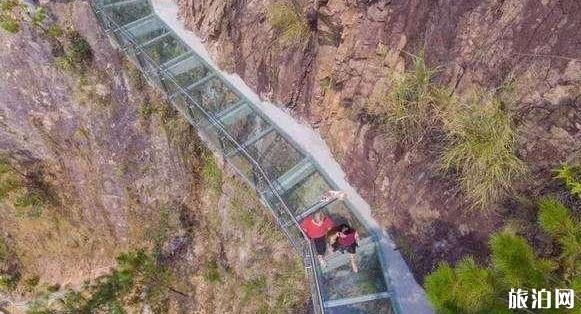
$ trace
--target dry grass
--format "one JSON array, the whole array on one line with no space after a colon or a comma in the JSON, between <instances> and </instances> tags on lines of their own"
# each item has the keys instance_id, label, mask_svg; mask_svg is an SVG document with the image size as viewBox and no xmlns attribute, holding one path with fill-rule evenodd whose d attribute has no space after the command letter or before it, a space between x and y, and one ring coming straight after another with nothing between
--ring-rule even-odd
<instances>
[{"instance_id":1,"label":"dry grass","mask_svg":"<svg viewBox=\"0 0 581 314\"><path fill-rule=\"evenodd\" d=\"M367 113L373 117L376 123L388 137L392 137L407 145L414 145L421 142L427 135L432 133L438 126L438 113L451 101L448 91L433 82L437 70L426 65L422 52L417 56L412 56L413 62L411 69L391 80L389 88L381 88L371 97L366 107Z\"/></svg>"},{"instance_id":2,"label":"dry grass","mask_svg":"<svg viewBox=\"0 0 581 314\"><path fill-rule=\"evenodd\" d=\"M280 35L278 40L282 45L287 46L305 43L309 37L309 26L305 15L299 8L288 3L276 3L269 7L267 12L268 20L271 26L278 31Z\"/></svg>"},{"instance_id":3,"label":"dry grass","mask_svg":"<svg viewBox=\"0 0 581 314\"><path fill-rule=\"evenodd\" d=\"M455 103L441 116L448 141L441 160L443 169L457 171L462 189L475 208L485 209L491 204L499 200L512 190L513 184L526 173L527 168L523 161L516 156L516 148L517 132L509 112L505 109L506 103L495 93L479 91L474 93L465 103Z\"/></svg>"}]
</instances>

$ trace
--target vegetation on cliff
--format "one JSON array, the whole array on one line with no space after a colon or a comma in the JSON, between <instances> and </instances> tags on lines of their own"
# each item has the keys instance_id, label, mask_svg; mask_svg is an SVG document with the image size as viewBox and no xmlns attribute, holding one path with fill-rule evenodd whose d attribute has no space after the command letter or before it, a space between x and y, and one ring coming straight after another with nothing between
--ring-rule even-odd
<instances>
[{"instance_id":1,"label":"vegetation on cliff","mask_svg":"<svg viewBox=\"0 0 581 314\"><path fill-rule=\"evenodd\" d=\"M291 3L280 2L282 3L276 3L268 8L268 20L271 26L280 33L279 42L284 46L286 46L305 43L308 39L309 35L309 26L305 15L298 6Z\"/></svg>"},{"instance_id":2,"label":"vegetation on cliff","mask_svg":"<svg viewBox=\"0 0 581 314\"><path fill-rule=\"evenodd\" d=\"M479 267L471 257L466 257L454 267L441 262L436 271L426 277L425 283L426 291L430 300L438 312L447 313L507 312L508 293L511 288L534 289L573 288L577 293L581 292L581 223L563 203L551 197L546 197L539 202L538 225L546 235L550 236L559 253L547 256L540 256L525 238L509 227L492 235L489 242L492 254L490 265Z\"/></svg>"},{"instance_id":3,"label":"vegetation on cliff","mask_svg":"<svg viewBox=\"0 0 581 314\"><path fill-rule=\"evenodd\" d=\"M388 137L392 137L407 147L418 147L422 144L436 147L440 156L440 167L446 171L455 173L463 192L474 208L485 210L510 192L514 183L526 173L526 165L516 154L516 145L517 133L510 111L513 102L509 88L510 84L496 91L473 91L471 95L462 99L453 96L451 91L435 82L437 69L430 68L426 63L422 52L417 56L411 56L412 62L411 69L391 80L388 85L380 89L370 100L366 108L367 113L372 117L374 122Z\"/></svg>"}]
</instances>

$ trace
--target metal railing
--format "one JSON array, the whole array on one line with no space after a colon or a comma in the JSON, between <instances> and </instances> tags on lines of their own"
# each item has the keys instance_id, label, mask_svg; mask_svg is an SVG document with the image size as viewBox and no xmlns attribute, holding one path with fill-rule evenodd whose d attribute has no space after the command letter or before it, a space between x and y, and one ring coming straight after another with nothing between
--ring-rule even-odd
<instances>
[{"instance_id":1,"label":"metal railing","mask_svg":"<svg viewBox=\"0 0 581 314\"><path fill-rule=\"evenodd\" d=\"M197 102L181 85L177 83L172 74L158 64L154 60L142 47L123 25L119 25L103 11L101 5L95 0L90 0L91 6L108 35L113 38L119 47L129 54L151 84L161 90L169 100L176 90L186 101L186 105L194 106L217 134L221 147L214 147L232 167L247 181L246 177L242 175L226 154L226 147L231 147L235 149L237 155L243 156L252 166L253 182L248 182L253 185L263 201L270 210L279 226L293 246L302 257L311 288L312 302L315 313L323 313L324 309L316 266L315 254L313 248L293 214L280 194L279 190L258 162L243 145L239 143L226 129L222 122ZM193 115L179 105L174 96L170 101L175 108L186 117L191 124L204 136L207 131L199 128L201 121L196 121ZM174 88L174 92L170 93L167 84ZM292 226L299 234L294 233L288 228ZM242 95L236 95L241 98L246 98ZM264 195L265 190L270 197ZM287 220L282 218L288 216Z\"/></svg>"}]
</instances>

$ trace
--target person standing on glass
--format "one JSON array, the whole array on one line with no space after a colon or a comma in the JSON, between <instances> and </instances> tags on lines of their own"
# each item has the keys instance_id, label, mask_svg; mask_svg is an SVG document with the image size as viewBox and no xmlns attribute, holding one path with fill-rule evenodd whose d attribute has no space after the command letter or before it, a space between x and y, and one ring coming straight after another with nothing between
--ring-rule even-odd
<instances>
[{"instance_id":1,"label":"person standing on glass","mask_svg":"<svg viewBox=\"0 0 581 314\"><path fill-rule=\"evenodd\" d=\"M318 212L313 215L308 217L300 224L302 229L310 240L313 242L320 263L324 268L327 264L325 259L325 255L327 250L327 233L334 227L334 223L331 218L327 216L321 212Z\"/></svg>"},{"instance_id":2,"label":"person standing on glass","mask_svg":"<svg viewBox=\"0 0 581 314\"><path fill-rule=\"evenodd\" d=\"M343 253L345 252L349 253L350 261L353 272L357 273L358 271L357 261L356 254L356 250L358 246L359 236L356 230L350 226L346 224L342 224L336 228L337 232L332 238L334 238L332 241L334 242L332 246L334 251L339 251Z\"/></svg>"}]
</instances>

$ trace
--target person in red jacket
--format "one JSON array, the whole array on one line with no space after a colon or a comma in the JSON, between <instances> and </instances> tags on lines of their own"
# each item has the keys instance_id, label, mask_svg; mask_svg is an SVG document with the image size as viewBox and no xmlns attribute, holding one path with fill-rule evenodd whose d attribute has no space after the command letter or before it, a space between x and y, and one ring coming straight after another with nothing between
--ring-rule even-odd
<instances>
[{"instance_id":1,"label":"person in red jacket","mask_svg":"<svg viewBox=\"0 0 581 314\"><path fill-rule=\"evenodd\" d=\"M358 269L356 261L356 249L358 245L359 235L355 229L346 224L343 224L336 228L338 231L335 236L335 241L333 245L334 252L338 250L342 252L347 251L350 255L350 260L353 272L357 273Z\"/></svg>"},{"instance_id":2,"label":"person in red jacket","mask_svg":"<svg viewBox=\"0 0 581 314\"><path fill-rule=\"evenodd\" d=\"M326 216L322 212L318 212L311 216L307 217L301 224L301 227L305 233L314 244L316 252L322 266L326 266L326 262L324 257L326 252L327 246L326 235L327 237L327 232L331 230L334 226L334 224L331 218Z\"/></svg>"}]
</instances>

